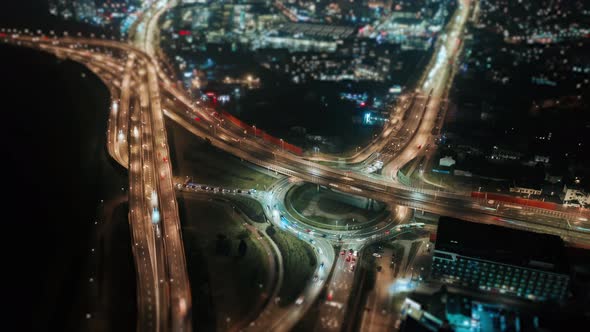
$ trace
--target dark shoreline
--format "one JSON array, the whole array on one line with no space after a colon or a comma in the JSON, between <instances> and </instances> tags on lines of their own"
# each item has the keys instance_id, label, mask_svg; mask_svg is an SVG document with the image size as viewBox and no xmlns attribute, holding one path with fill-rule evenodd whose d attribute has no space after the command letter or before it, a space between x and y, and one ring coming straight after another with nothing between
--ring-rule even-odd
<instances>
[{"instance_id":1,"label":"dark shoreline","mask_svg":"<svg viewBox=\"0 0 590 332\"><path fill-rule=\"evenodd\" d=\"M92 291L88 284L88 274L92 272L90 248L95 244L98 232L94 221L100 208L100 200L114 196L127 181L126 172L108 158L104 143L107 117L110 100L108 91L101 81L81 65L67 61L59 61L54 56L27 49L0 44L2 58L0 67L3 126L2 135L4 162L3 172L6 179L4 219L11 229L5 230L8 262L5 271L12 281L8 297L12 306L19 316L24 315L26 320L19 320L20 329L40 331L53 330L83 330L84 313L93 302ZM109 250L116 247L121 258L112 263L125 267L132 263L129 236L123 236L129 229L125 219L125 228L114 224L100 229L117 239L120 243L104 243ZM132 273L123 273L119 282L132 291L112 294L110 311L122 310L119 306L134 304L135 290L133 266ZM125 328L132 327L136 317L127 317L128 323L120 322Z\"/></svg>"}]
</instances>

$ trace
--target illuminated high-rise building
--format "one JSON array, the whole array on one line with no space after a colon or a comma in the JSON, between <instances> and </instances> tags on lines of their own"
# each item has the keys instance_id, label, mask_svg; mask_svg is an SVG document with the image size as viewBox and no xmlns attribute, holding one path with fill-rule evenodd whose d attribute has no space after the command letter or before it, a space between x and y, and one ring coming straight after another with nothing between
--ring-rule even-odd
<instances>
[{"instance_id":1,"label":"illuminated high-rise building","mask_svg":"<svg viewBox=\"0 0 590 332\"><path fill-rule=\"evenodd\" d=\"M564 255L563 241L557 236L524 231L492 225L473 223L446 217L440 217L431 272L431 278L455 286L469 288L482 291L508 295L540 301L562 301L567 297L570 276Z\"/></svg>"},{"instance_id":2,"label":"illuminated high-rise building","mask_svg":"<svg viewBox=\"0 0 590 332\"><path fill-rule=\"evenodd\" d=\"M95 0L77 0L74 4L74 10L75 16L77 20L86 20L91 19L96 16L96 5Z\"/></svg>"}]
</instances>

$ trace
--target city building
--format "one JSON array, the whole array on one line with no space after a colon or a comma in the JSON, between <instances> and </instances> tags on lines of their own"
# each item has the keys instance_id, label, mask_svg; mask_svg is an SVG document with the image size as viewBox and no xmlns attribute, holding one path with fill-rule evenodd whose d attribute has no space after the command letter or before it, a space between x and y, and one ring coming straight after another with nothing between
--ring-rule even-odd
<instances>
[{"instance_id":1,"label":"city building","mask_svg":"<svg viewBox=\"0 0 590 332\"><path fill-rule=\"evenodd\" d=\"M489 157L492 160L497 160L501 161L508 160L518 160L522 157L522 153L506 149L500 148L498 146L494 146L491 153Z\"/></svg>"},{"instance_id":2,"label":"city building","mask_svg":"<svg viewBox=\"0 0 590 332\"><path fill-rule=\"evenodd\" d=\"M444 156L446 157L440 158L439 162L439 166L451 167L451 166L455 165L456 161L450 156Z\"/></svg>"},{"instance_id":3,"label":"city building","mask_svg":"<svg viewBox=\"0 0 590 332\"><path fill-rule=\"evenodd\" d=\"M369 4L370 7L378 9L388 14L375 22L364 26L359 30L359 36L368 37L376 40L380 43L386 43L399 44L403 50L427 50L431 45L436 34L441 31L442 27L449 12L449 2L441 1L414 1L405 3L397 2L384 2L376 1Z\"/></svg>"},{"instance_id":4,"label":"city building","mask_svg":"<svg viewBox=\"0 0 590 332\"><path fill-rule=\"evenodd\" d=\"M550 169L547 169L545 173L545 181L549 183L554 184L561 182L563 179L563 175L562 175L554 170Z\"/></svg>"},{"instance_id":5,"label":"city building","mask_svg":"<svg viewBox=\"0 0 590 332\"><path fill-rule=\"evenodd\" d=\"M394 67L391 63L400 57L400 51L398 46L378 45L371 41L365 40L350 39L343 41L334 51L316 52L293 52L283 57L279 57L273 52L264 51L269 55L262 61L268 69L278 70L290 76L295 83L303 83L310 80L329 81L339 81L346 80L384 82L392 79L391 73ZM292 51L293 45L288 47Z\"/></svg>"},{"instance_id":6,"label":"city building","mask_svg":"<svg viewBox=\"0 0 590 332\"><path fill-rule=\"evenodd\" d=\"M563 249L563 241L557 236L524 231L492 225L473 223L447 217L440 217L431 274L431 278L453 286L540 301L564 301L568 295L569 270L564 258Z\"/></svg>"},{"instance_id":7,"label":"city building","mask_svg":"<svg viewBox=\"0 0 590 332\"><path fill-rule=\"evenodd\" d=\"M534 162L536 163L549 164L550 160L551 159L547 156L535 155L534 158Z\"/></svg>"},{"instance_id":8,"label":"city building","mask_svg":"<svg viewBox=\"0 0 590 332\"><path fill-rule=\"evenodd\" d=\"M74 7L76 19L81 21L88 20L92 20L97 14L97 10L96 5L94 0L79 0L74 3Z\"/></svg>"},{"instance_id":9,"label":"city building","mask_svg":"<svg viewBox=\"0 0 590 332\"><path fill-rule=\"evenodd\" d=\"M311 51L322 52L334 52L344 39L351 37L354 33L354 29L350 27L330 25L302 23L281 23L273 26L257 36L252 38L252 49L267 48L286 48L293 52Z\"/></svg>"},{"instance_id":10,"label":"city building","mask_svg":"<svg viewBox=\"0 0 590 332\"><path fill-rule=\"evenodd\" d=\"M564 206L575 207L581 207L585 208L590 207L590 194L586 193L578 184L569 185L565 184L563 188L562 200Z\"/></svg>"},{"instance_id":11,"label":"city building","mask_svg":"<svg viewBox=\"0 0 590 332\"><path fill-rule=\"evenodd\" d=\"M489 332L503 332L507 331L520 332L536 331L541 332L575 331L578 326L587 324L587 320L579 313L572 312L567 309L550 304L534 303L523 301L505 301L501 298L482 294L466 294L457 289L448 288L444 286L432 293L421 289L408 294L402 305L399 332L441 332L445 331L462 332L472 332L476 331Z\"/></svg>"},{"instance_id":12,"label":"city building","mask_svg":"<svg viewBox=\"0 0 590 332\"><path fill-rule=\"evenodd\" d=\"M69 19L73 17L74 13L74 6L75 2L71 0L50 0L49 3L49 10L52 15L59 16L64 19Z\"/></svg>"},{"instance_id":13,"label":"city building","mask_svg":"<svg viewBox=\"0 0 590 332\"><path fill-rule=\"evenodd\" d=\"M121 29L122 32L126 32L130 25L134 22L137 17L135 12L141 4L139 0L111 0L107 1L95 0L48 0L48 6L50 14L66 19L73 19L93 25L98 26L102 26L111 25Z\"/></svg>"},{"instance_id":14,"label":"city building","mask_svg":"<svg viewBox=\"0 0 590 332\"><path fill-rule=\"evenodd\" d=\"M530 183L531 184L519 183L514 183L511 187L510 185L509 191L512 193L522 194L530 196L533 195L533 196L537 196L541 195L542 191L542 186Z\"/></svg>"}]
</instances>

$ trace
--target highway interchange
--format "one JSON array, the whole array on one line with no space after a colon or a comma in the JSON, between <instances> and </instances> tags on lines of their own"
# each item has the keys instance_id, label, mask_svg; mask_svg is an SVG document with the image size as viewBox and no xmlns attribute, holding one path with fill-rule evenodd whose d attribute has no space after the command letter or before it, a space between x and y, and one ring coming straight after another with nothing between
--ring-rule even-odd
<instances>
[{"instance_id":1,"label":"highway interchange","mask_svg":"<svg viewBox=\"0 0 590 332\"><path fill-rule=\"evenodd\" d=\"M333 290L333 300L321 307L320 321L315 330L337 330L342 322L350 292L350 286L353 274L333 248L337 245L359 251L368 244L394 237L404 231L398 225L409 223L414 210L559 235L572 245L588 246L590 242L587 214L519 207L474 200L464 194L409 188L397 181L396 172L419 153L419 146L430 144L441 101L445 99L465 25L474 1L463 1L438 42L433 56L415 90L405 95L404 100L392 113L392 120L379 137L351 158L338 159L327 156L303 157L286 152L257 138L245 135L242 129L215 115L214 110L199 105L176 87L174 78L163 70L155 48L158 31L157 19L174 1L159 1L146 10L132 43L91 37L45 35L41 32L1 30L0 41L39 49L85 64L100 77L111 91L113 100L107 129L108 151L115 161L129 169L129 213L138 283L138 331L188 331L192 330L190 288L187 271L164 121L164 115L200 137L208 138L213 145L254 164L284 175L272 188L256 195L271 222L312 245L318 261L318 281L310 281L301 296L304 301L281 308L271 300L250 325L251 330L288 330L296 324L311 306L325 285ZM376 229L356 231L334 231L316 230L308 234L309 225L302 224L284 208L284 195L295 181L309 181L341 191L372 198L397 207L396 219ZM370 162L381 157L386 164L381 175L359 172L359 164ZM405 140L393 139L402 133ZM400 120L407 113L407 121Z\"/></svg>"}]
</instances>

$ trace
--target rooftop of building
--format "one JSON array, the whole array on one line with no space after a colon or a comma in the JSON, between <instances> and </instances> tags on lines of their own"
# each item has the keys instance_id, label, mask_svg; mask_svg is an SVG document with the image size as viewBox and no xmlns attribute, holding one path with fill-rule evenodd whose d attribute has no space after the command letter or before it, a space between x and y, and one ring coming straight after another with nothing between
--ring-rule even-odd
<instances>
[{"instance_id":1,"label":"rooftop of building","mask_svg":"<svg viewBox=\"0 0 590 332\"><path fill-rule=\"evenodd\" d=\"M423 23L424 21L425 20L421 18L407 17L397 17L393 19L393 22L400 24L411 25L418 25Z\"/></svg>"},{"instance_id":2,"label":"rooftop of building","mask_svg":"<svg viewBox=\"0 0 590 332\"><path fill-rule=\"evenodd\" d=\"M590 184L589 186L590 181L583 182L574 180L572 181L568 181L564 186L564 190L568 189L573 190L577 190L585 193L589 192Z\"/></svg>"},{"instance_id":3,"label":"rooftop of building","mask_svg":"<svg viewBox=\"0 0 590 332\"><path fill-rule=\"evenodd\" d=\"M301 34L307 36L319 38L342 39L346 38L352 35L356 31L352 27L332 25L322 24L298 23L284 23L277 27L278 31L283 33L296 35Z\"/></svg>"},{"instance_id":4,"label":"rooftop of building","mask_svg":"<svg viewBox=\"0 0 590 332\"><path fill-rule=\"evenodd\" d=\"M448 288L446 286L433 293L420 290L410 293L407 297L410 301L419 305L422 311L434 316L441 322L447 320L454 332L471 331L474 323L483 331L498 331L502 330L496 323L504 316L505 325L515 327L517 318L522 331L556 331L575 330L574 327L588 325L588 319L581 312L552 304L527 302L495 295L475 293L453 288ZM400 331L437 331L436 324L428 324L430 320L420 319L420 321L408 321ZM463 324L467 319L468 325Z\"/></svg>"},{"instance_id":5,"label":"rooftop of building","mask_svg":"<svg viewBox=\"0 0 590 332\"><path fill-rule=\"evenodd\" d=\"M568 274L569 270L565 254L563 240L558 236L525 231L494 225L474 223L448 217L441 217L438 226L435 250L439 250L456 253L460 255L512 265L558 273Z\"/></svg>"}]
</instances>

